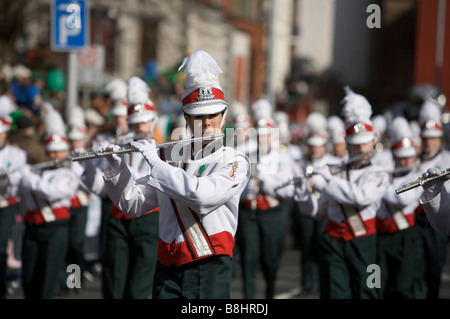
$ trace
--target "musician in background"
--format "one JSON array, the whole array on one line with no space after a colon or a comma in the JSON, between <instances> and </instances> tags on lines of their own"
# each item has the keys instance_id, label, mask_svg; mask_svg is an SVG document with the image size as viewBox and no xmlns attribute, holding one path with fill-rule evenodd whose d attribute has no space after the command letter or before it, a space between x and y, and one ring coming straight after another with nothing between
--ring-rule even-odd
<instances>
[{"instance_id":1,"label":"musician in background","mask_svg":"<svg viewBox=\"0 0 450 319\"><path fill-rule=\"evenodd\" d=\"M72 170L59 164L51 166L38 173L32 172L30 166L26 166L21 171L21 189L26 208L25 221L25 230L22 253L23 287L26 299L53 299L60 273L65 261L68 245L68 238L71 198L77 190L79 185L78 178ZM45 116L46 135L44 144L49 160L61 160L68 157L69 146L64 131L64 123L60 114L56 110L51 110Z\"/></svg>"},{"instance_id":2,"label":"musician in background","mask_svg":"<svg viewBox=\"0 0 450 319\"><path fill-rule=\"evenodd\" d=\"M138 218L124 214L114 203L110 209L110 214L105 228L103 268L103 293L105 299L147 299L152 295L153 277L155 271L158 242L158 208L154 212ZM133 76L127 82L127 100L128 110L127 122L133 134L134 140L145 140L153 138L154 127L158 118L154 103L149 96L150 88L146 82L137 76ZM143 155L137 151L123 156L125 162L135 180L149 174L149 168Z\"/></svg>"},{"instance_id":3,"label":"musician in background","mask_svg":"<svg viewBox=\"0 0 450 319\"><path fill-rule=\"evenodd\" d=\"M20 213L19 206L20 197L19 188L19 180L14 176L14 172L16 172L26 165L27 157L26 152L8 143L8 137L13 119L7 115L3 115L0 119L0 208L0 299L6 298L7 288L7 246L12 234L12 228L14 221L16 215Z\"/></svg>"},{"instance_id":4,"label":"musician in background","mask_svg":"<svg viewBox=\"0 0 450 319\"><path fill-rule=\"evenodd\" d=\"M347 160L349 155L348 154L347 145L345 139L346 134L345 131L345 127L344 122L341 117L336 115L328 116L327 123L327 129L331 144L332 148L330 152L333 155L343 160Z\"/></svg>"},{"instance_id":5,"label":"musician in background","mask_svg":"<svg viewBox=\"0 0 450 319\"><path fill-rule=\"evenodd\" d=\"M423 194L420 199L420 203L426 212L426 216L432 227L438 232L444 236L450 236L450 193L449 195L450 186L447 182L450 178L450 174L443 174L443 172L435 168L429 168L420 176L425 180L442 175L442 177L431 180L423 184Z\"/></svg>"},{"instance_id":6,"label":"musician in background","mask_svg":"<svg viewBox=\"0 0 450 319\"><path fill-rule=\"evenodd\" d=\"M446 256L448 241L447 237L440 234L433 229L428 220L422 205L418 204L415 216L416 228L419 238L418 247L418 253L415 270L417 271L415 289L416 298L438 299L441 282L441 273L446 261ZM418 121L421 127L422 146L422 152L420 156L421 162L419 172L424 172L429 168L434 168L440 170L445 169L450 161L450 151L444 149L443 141L444 135L441 119L442 112L441 107L431 100L427 100L420 106Z\"/></svg>"},{"instance_id":7,"label":"musician in background","mask_svg":"<svg viewBox=\"0 0 450 319\"><path fill-rule=\"evenodd\" d=\"M355 160L334 168L332 173L328 166L316 170L316 174L312 176L313 183L321 183L325 184L321 194L316 218L324 217L328 219L320 244L319 260L320 282L320 296L324 299L373 299L378 298L378 290L368 286L366 282L368 277L367 266L377 263L377 246L375 220L376 212L381 204L381 200L389 183L389 173L381 167L371 164L371 155L374 149L375 133L370 118L372 107L364 96L354 93L350 88L346 87L346 96L344 97L342 114L345 120L346 130L346 140L351 160L356 155Z\"/></svg>"},{"instance_id":8,"label":"musician in background","mask_svg":"<svg viewBox=\"0 0 450 319\"><path fill-rule=\"evenodd\" d=\"M300 251L301 286L302 288L301 295L306 296L313 292L319 285L316 274L316 268L318 264L319 242L326 223L324 219L319 220L311 217L309 212L305 212L306 206L298 205L297 218L298 224L295 230L300 236ZM301 170L307 174L308 169L312 167L312 173L316 169L329 165L336 165L343 160L331 154L327 151L330 136L328 135L327 126L327 119L322 113L314 112L309 114L306 120L306 151L299 162ZM310 192L318 199L320 196L325 184L315 184L311 178L307 178L305 181Z\"/></svg>"},{"instance_id":9,"label":"musician in background","mask_svg":"<svg viewBox=\"0 0 450 319\"><path fill-rule=\"evenodd\" d=\"M141 216L159 207L159 233L158 260L155 272L152 298L230 298L232 277L232 256L234 248L234 237L237 227L238 205L240 196L250 176L250 166L248 157L230 147L224 147L220 139L164 149L157 149L155 141L151 139L132 142L132 146L143 154L148 165L149 173L143 178L135 179L122 157L115 154L106 157L111 166L103 173L109 195L117 207L125 214L136 217ZM222 71L214 57L204 50L197 50L185 59L180 69L185 67L186 81L185 86L186 90L182 96L182 108L191 136L195 137L216 135L223 131L228 107L218 79ZM120 149L117 145L112 149Z\"/></svg>"},{"instance_id":10,"label":"musician in background","mask_svg":"<svg viewBox=\"0 0 450 319\"><path fill-rule=\"evenodd\" d=\"M381 278L380 297L384 299L414 299L414 291L413 291L415 262L417 243L417 234L414 228L415 223L414 212L423 191L419 188L397 195L395 190L407 183L416 177L418 167L416 159L416 150L413 141L414 136L406 118L399 116L394 118L388 130L392 154L395 164L390 183L383 197L381 205L377 212L376 222L378 242L378 262L381 272Z\"/></svg>"},{"instance_id":11,"label":"musician in background","mask_svg":"<svg viewBox=\"0 0 450 319\"><path fill-rule=\"evenodd\" d=\"M78 162L72 162L71 168L79 179L79 187L71 200L69 227L69 238L68 249L65 266L63 268L63 275L60 292L66 292L70 291L66 283L67 272L66 271L67 265L74 264L78 265L82 275L87 269L87 263L84 254L85 235L88 218L88 213L91 196L89 189L82 182L81 177L84 172L83 166ZM68 124L70 128L68 136L69 149L71 153L79 153L86 152L85 146L87 141L87 128L85 122L84 110L81 107L77 106L72 109L72 113L68 120ZM84 275L80 278L84 284Z\"/></svg>"},{"instance_id":12,"label":"musician in background","mask_svg":"<svg viewBox=\"0 0 450 319\"><path fill-rule=\"evenodd\" d=\"M239 248L241 266L243 275L243 294L246 299L255 299L255 290L257 271L261 268L266 283L265 296L268 300L274 298L276 277L283 248L291 204L289 198L284 198L273 191L276 186L287 181L296 175L292 170L298 167L290 156L282 153L279 148L279 136L275 135L278 131L273 116L272 106L267 99L259 99L252 104L252 110L257 137L258 147L255 153L249 154L252 161L252 175L241 197L239 217L238 238L237 244Z\"/></svg>"}]
</instances>

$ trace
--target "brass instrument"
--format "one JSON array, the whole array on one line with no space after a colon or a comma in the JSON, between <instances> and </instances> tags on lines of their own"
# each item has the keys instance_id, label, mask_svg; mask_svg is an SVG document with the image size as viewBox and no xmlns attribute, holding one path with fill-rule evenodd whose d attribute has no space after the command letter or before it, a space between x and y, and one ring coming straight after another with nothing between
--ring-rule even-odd
<instances>
[{"instance_id":1,"label":"brass instrument","mask_svg":"<svg viewBox=\"0 0 450 319\"><path fill-rule=\"evenodd\" d=\"M450 174L450 168L448 168L436 174L430 175L424 178L420 177L416 180L412 182L408 183L404 185L398 189L395 190L397 194L400 194L407 191L417 187L422 186L427 183L441 178L449 174Z\"/></svg>"},{"instance_id":2,"label":"brass instrument","mask_svg":"<svg viewBox=\"0 0 450 319\"><path fill-rule=\"evenodd\" d=\"M77 156L72 157L71 161L79 161L92 159L104 157L114 154L121 154L134 152L138 152L138 150L134 148L130 145L125 145L120 149L116 151L108 150L90 151L83 153L81 153ZM189 138L167 142L160 143L156 144L156 148L168 148L176 145L183 144L187 144L195 142L202 141L215 140L224 137L225 134L214 135L194 138Z\"/></svg>"}]
</instances>

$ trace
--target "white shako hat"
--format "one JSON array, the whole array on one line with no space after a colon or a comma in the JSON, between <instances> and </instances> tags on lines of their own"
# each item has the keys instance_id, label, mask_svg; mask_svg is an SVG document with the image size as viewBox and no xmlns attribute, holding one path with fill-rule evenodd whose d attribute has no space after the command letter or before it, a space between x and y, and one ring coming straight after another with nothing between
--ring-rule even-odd
<instances>
[{"instance_id":1,"label":"white shako hat","mask_svg":"<svg viewBox=\"0 0 450 319\"><path fill-rule=\"evenodd\" d=\"M340 117L336 115L333 115L328 118L327 123L327 130L330 137L330 140L332 144L341 144L346 142L345 139L346 135L344 122L341 117Z\"/></svg>"},{"instance_id":2,"label":"white shako hat","mask_svg":"<svg viewBox=\"0 0 450 319\"><path fill-rule=\"evenodd\" d=\"M288 143L290 142L292 138L292 134L290 128L290 121L288 113L283 111L275 111L273 117L279 129L280 142L283 143Z\"/></svg>"},{"instance_id":3,"label":"white shako hat","mask_svg":"<svg viewBox=\"0 0 450 319\"><path fill-rule=\"evenodd\" d=\"M329 136L327 130L327 122L326 118L322 113L318 112L313 112L308 115L306 122L306 134L307 138L306 143L310 146L321 146L326 145L329 140Z\"/></svg>"},{"instance_id":4,"label":"white shako hat","mask_svg":"<svg viewBox=\"0 0 450 319\"><path fill-rule=\"evenodd\" d=\"M0 117L0 133L3 133L9 131L11 128L12 122L12 118L8 115L4 115Z\"/></svg>"},{"instance_id":5,"label":"white shako hat","mask_svg":"<svg viewBox=\"0 0 450 319\"><path fill-rule=\"evenodd\" d=\"M252 125L252 120L247 110L247 107L242 103L238 101L234 101L230 107L231 117L232 115L233 124L234 128L245 128L243 129L250 128Z\"/></svg>"},{"instance_id":6,"label":"white shako hat","mask_svg":"<svg viewBox=\"0 0 450 319\"><path fill-rule=\"evenodd\" d=\"M252 103L251 107L256 129L258 135L267 135L271 133L271 130L277 127L274 119L273 118L272 105L267 99L261 98Z\"/></svg>"},{"instance_id":7,"label":"white shako hat","mask_svg":"<svg viewBox=\"0 0 450 319\"><path fill-rule=\"evenodd\" d=\"M127 97L128 109L127 113L128 115L127 120L129 124L145 123L151 121L156 121L157 117L156 109L153 102L149 99L150 88L144 80L137 76L133 76L128 80L127 89Z\"/></svg>"},{"instance_id":8,"label":"white shako hat","mask_svg":"<svg viewBox=\"0 0 450 319\"><path fill-rule=\"evenodd\" d=\"M228 110L228 104L225 99L223 91L219 82L219 74L223 73L216 59L209 53L203 50L195 50L190 56L185 58L178 70L179 72L184 68L184 72L186 76L185 85L185 90L182 95L182 112L188 115L199 116L217 114Z\"/></svg>"},{"instance_id":9,"label":"white shako hat","mask_svg":"<svg viewBox=\"0 0 450 319\"><path fill-rule=\"evenodd\" d=\"M44 141L44 146L46 151L62 151L69 150L69 146L65 132L65 127L63 119L59 112L54 110L50 110L46 115L44 121L46 133Z\"/></svg>"},{"instance_id":10,"label":"white shako hat","mask_svg":"<svg viewBox=\"0 0 450 319\"><path fill-rule=\"evenodd\" d=\"M388 130L390 141L391 149L393 156L397 158L414 157L416 156L416 152L413 137L414 136L409 123L408 123L407 119L401 116L393 118Z\"/></svg>"},{"instance_id":11,"label":"white shako hat","mask_svg":"<svg viewBox=\"0 0 450 319\"><path fill-rule=\"evenodd\" d=\"M443 126L440 118L442 113L441 108L435 103L427 99L422 105L419 111L419 116L418 120L421 128L421 138L436 137L442 137L444 132L443 131Z\"/></svg>"},{"instance_id":12,"label":"white shako hat","mask_svg":"<svg viewBox=\"0 0 450 319\"><path fill-rule=\"evenodd\" d=\"M76 105L71 111L68 121L67 120L70 130L67 136L69 140L83 140L87 138L87 127L85 121L85 116L84 111L80 106Z\"/></svg>"},{"instance_id":13,"label":"white shako hat","mask_svg":"<svg viewBox=\"0 0 450 319\"><path fill-rule=\"evenodd\" d=\"M109 97L112 101L112 107L110 111L111 115L116 116L127 116L127 105L128 107L127 98L127 83L120 78L114 78L108 82L105 87L105 91Z\"/></svg>"},{"instance_id":14,"label":"white shako hat","mask_svg":"<svg viewBox=\"0 0 450 319\"><path fill-rule=\"evenodd\" d=\"M371 141L375 141L375 132L372 123L370 119L372 114L372 108L370 104L364 96L354 93L347 85L344 89L346 94L342 102L343 103L342 116L343 116L346 130L346 139L347 143L356 145L369 143Z\"/></svg>"}]
</instances>

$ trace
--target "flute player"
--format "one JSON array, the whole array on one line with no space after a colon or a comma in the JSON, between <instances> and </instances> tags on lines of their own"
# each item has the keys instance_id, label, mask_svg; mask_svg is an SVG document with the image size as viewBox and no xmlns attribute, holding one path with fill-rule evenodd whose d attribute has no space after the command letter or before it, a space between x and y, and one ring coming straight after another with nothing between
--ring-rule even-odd
<instances>
[{"instance_id":1,"label":"flute player","mask_svg":"<svg viewBox=\"0 0 450 319\"><path fill-rule=\"evenodd\" d=\"M132 142L131 145L141 152L150 168L150 173L139 180L134 179L120 156L114 154L106 157L110 165L104 172L105 184L110 197L116 206L125 214L132 216L141 216L159 205L159 240L157 261L152 297L156 299L181 298L230 298L232 275L232 258L234 247L234 237L236 232L239 200L250 176L250 165L248 157L230 147L224 147L220 140L209 142L198 149L189 145L182 148L183 155L176 154L170 149L157 149L154 139ZM182 108L188 128L193 135L214 135L223 130L228 107L218 79L222 72L215 58L205 51L198 50L185 60L180 69L185 67L186 81L185 85L186 89L182 97Z\"/></svg>"}]
</instances>

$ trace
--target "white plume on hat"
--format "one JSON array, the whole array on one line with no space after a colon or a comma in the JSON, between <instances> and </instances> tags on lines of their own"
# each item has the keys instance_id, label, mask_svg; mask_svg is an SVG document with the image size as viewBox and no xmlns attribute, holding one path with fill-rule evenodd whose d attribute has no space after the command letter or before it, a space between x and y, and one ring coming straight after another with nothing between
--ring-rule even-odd
<instances>
[{"instance_id":1,"label":"white plume on hat","mask_svg":"<svg viewBox=\"0 0 450 319\"><path fill-rule=\"evenodd\" d=\"M183 69L186 76L185 85L185 90L182 95L182 111L187 114L196 116L214 114L225 112L221 125L222 128L225 121L228 104L225 99L224 94L219 81L219 75L223 72L215 58L209 52L202 50L195 50L190 56L185 58L178 71Z\"/></svg>"},{"instance_id":2,"label":"white plume on hat","mask_svg":"<svg viewBox=\"0 0 450 319\"><path fill-rule=\"evenodd\" d=\"M441 137L443 134L443 127L441 122L440 117L442 113L441 108L437 104L433 102L428 100L423 103L419 111L418 118L419 123L421 127L421 133L422 137Z\"/></svg>"},{"instance_id":3,"label":"white plume on hat","mask_svg":"<svg viewBox=\"0 0 450 319\"><path fill-rule=\"evenodd\" d=\"M394 118L390 126L388 131L390 140L391 150L394 157L412 157L416 155L416 152L414 147L413 132L407 119L401 116L399 116Z\"/></svg>"},{"instance_id":4,"label":"white plume on hat","mask_svg":"<svg viewBox=\"0 0 450 319\"><path fill-rule=\"evenodd\" d=\"M290 121L288 113L287 113L283 111L276 111L273 116L276 123L280 131L279 132L280 142L283 143L289 143L291 140L292 136L290 128Z\"/></svg>"},{"instance_id":5,"label":"white plume on hat","mask_svg":"<svg viewBox=\"0 0 450 319\"><path fill-rule=\"evenodd\" d=\"M379 114L372 117L371 120L373 124L373 127L378 131L376 132L380 135L382 135L385 133L387 126L387 121L385 116L380 114Z\"/></svg>"},{"instance_id":6,"label":"white plume on hat","mask_svg":"<svg viewBox=\"0 0 450 319\"><path fill-rule=\"evenodd\" d=\"M308 115L306 121L307 139L307 144L313 146L322 146L327 143L329 138L327 130L327 119L322 113L318 112L313 112Z\"/></svg>"},{"instance_id":7,"label":"white plume on hat","mask_svg":"<svg viewBox=\"0 0 450 319\"><path fill-rule=\"evenodd\" d=\"M206 51L202 50L196 50L189 57L185 57L182 64L177 71L181 71L185 66L185 72L186 76L185 87L186 91L183 93L182 98L184 97L199 87L214 87L221 89L219 81L219 74L223 73L216 59Z\"/></svg>"},{"instance_id":8,"label":"white plume on hat","mask_svg":"<svg viewBox=\"0 0 450 319\"><path fill-rule=\"evenodd\" d=\"M127 89L128 117L127 120L129 124L144 123L151 121L155 121L157 118L157 113L155 109L154 104L151 100L149 96L151 90L147 83L144 80L137 76L133 76L128 80Z\"/></svg>"},{"instance_id":9,"label":"white plume on hat","mask_svg":"<svg viewBox=\"0 0 450 319\"><path fill-rule=\"evenodd\" d=\"M370 120L372 113L372 108L370 104L367 99L363 96L355 93L347 86L344 88L346 95L343 100L344 105L342 111L342 115L345 119L346 127L359 122L367 123L372 125Z\"/></svg>"},{"instance_id":10,"label":"white plume on hat","mask_svg":"<svg viewBox=\"0 0 450 319\"><path fill-rule=\"evenodd\" d=\"M247 110L247 107L242 103L238 101L234 101L231 107L230 108L231 115L233 120L233 126L236 128L247 128L251 127L252 123L251 117L250 116Z\"/></svg>"},{"instance_id":11,"label":"white plume on hat","mask_svg":"<svg viewBox=\"0 0 450 319\"><path fill-rule=\"evenodd\" d=\"M347 85L344 89L346 94L342 102L343 104L342 115L344 118L346 132L350 131L350 133L346 135L347 142L351 144L365 144L375 139L375 134L373 130L372 123L370 119L372 115L372 107L365 97L352 91Z\"/></svg>"},{"instance_id":12,"label":"white plume on hat","mask_svg":"<svg viewBox=\"0 0 450 319\"><path fill-rule=\"evenodd\" d=\"M147 83L144 80L137 76L133 76L128 80L126 98L129 105L140 104L148 104L153 105L153 102L149 99L149 94L151 90Z\"/></svg>"},{"instance_id":13,"label":"white plume on hat","mask_svg":"<svg viewBox=\"0 0 450 319\"><path fill-rule=\"evenodd\" d=\"M333 144L338 144L345 143L345 134L346 136L344 122L341 117L340 117L336 115L333 115L328 118L327 123L327 130Z\"/></svg>"},{"instance_id":14,"label":"white plume on hat","mask_svg":"<svg viewBox=\"0 0 450 319\"><path fill-rule=\"evenodd\" d=\"M105 90L108 94L111 100L115 101L120 100L124 100L126 99L127 89L127 83L123 80L120 78L116 77L106 84L105 89Z\"/></svg>"},{"instance_id":15,"label":"white plume on hat","mask_svg":"<svg viewBox=\"0 0 450 319\"><path fill-rule=\"evenodd\" d=\"M262 119L268 119L268 118L272 119L273 117L273 109L271 103L266 99L262 98L257 100L251 105L252 113L254 117L254 121L257 122Z\"/></svg>"},{"instance_id":16,"label":"white plume on hat","mask_svg":"<svg viewBox=\"0 0 450 319\"><path fill-rule=\"evenodd\" d=\"M44 144L47 151L59 151L68 150L69 146L67 142L65 131L65 124L63 119L61 115L58 111L53 110L48 112L45 116L44 121L46 135Z\"/></svg>"},{"instance_id":17,"label":"white plume on hat","mask_svg":"<svg viewBox=\"0 0 450 319\"><path fill-rule=\"evenodd\" d=\"M83 109L78 105L76 105L76 106L72 108L68 121L68 123L70 130L68 134L68 138L72 140L81 140L86 138L87 136L87 129L85 119L85 114Z\"/></svg>"}]
</instances>

